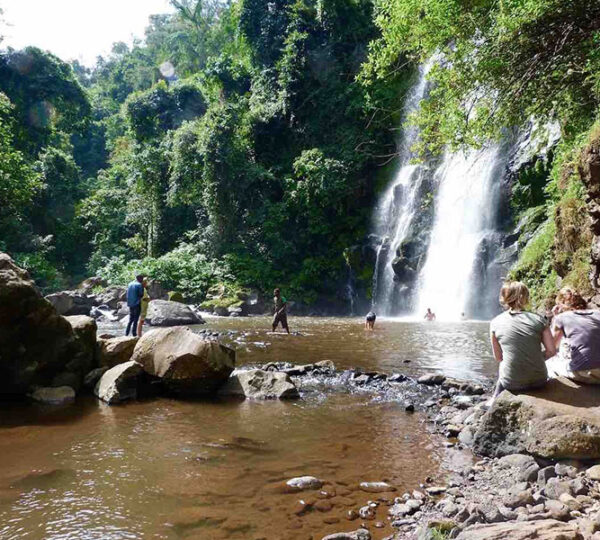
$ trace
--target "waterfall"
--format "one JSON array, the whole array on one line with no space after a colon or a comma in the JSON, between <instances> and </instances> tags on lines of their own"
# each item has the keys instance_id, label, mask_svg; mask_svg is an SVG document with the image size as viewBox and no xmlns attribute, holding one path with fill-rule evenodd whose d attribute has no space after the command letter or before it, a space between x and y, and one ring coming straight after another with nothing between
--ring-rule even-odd
<instances>
[{"instance_id":1,"label":"waterfall","mask_svg":"<svg viewBox=\"0 0 600 540\"><path fill-rule=\"evenodd\" d=\"M396 282L393 265L398 249L405 240L419 203L418 195L424 174L424 166L411 163L414 156L411 149L418 137L418 130L413 127L408 127L403 130L399 146L399 163L396 175L381 197L374 211L373 236L376 240L376 259L373 279L372 308L382 315L390 315L408 308L402 297L403 287ZM407 95L403 111L403 123L407 116L416 111L427 90L427 74L434 61L430 61L419 69L417 80Z\"/></svg>"},{"instance_id":2,"label":"waterfall","mask_svg":"<svg viewBox=\"0 0 600 540\"><path fill-rule=\"evenodd\" d=\"M489 262L483 261L477 264L478 256L484 252L485 241L493 238L495 233L497 209L500 203L501 179L506 162L500 146L494 146L482 151L455 154L447 153L436 174L439 185L434 208L435 217L426 262L419 277L418 306L417 315L422 315L429 307L442 320L459 320L464 311L467 317L477 317L480 313L470 313L469 307L477 297L486 293L480 288L499 287L497 283L486 283L485 274ZM483 279L476 279L477 266L482 267Z\"/></svg>"},{"instance_id":3,"label":"waterfall","mask_svg":"<svg viewBox=\"0 0 600 540\"><path fill-rule=\"evenodd\" d=\"M370 244L376 255L372 291L372 308L381 316L411 315L422 317L427 308L431 308L439 319L459 320L464 312L466 318L488 318L497 312L497 295L501 280L514 253L507 253L502 228L506 223L506 211L500 212L509 185L510 159L515 157L514 142L509 134L504 142L481 150L462 153L446 152L442 159L416 164L411 149L420 136L417 128L404 128L399 145L399 165L394 178L381 197L375 209ZM418 108L427 91L427 74L436 59L432 59L419 70L418 78L407 96L403 112L404 119Z\"/></svg>"}]
</instances>

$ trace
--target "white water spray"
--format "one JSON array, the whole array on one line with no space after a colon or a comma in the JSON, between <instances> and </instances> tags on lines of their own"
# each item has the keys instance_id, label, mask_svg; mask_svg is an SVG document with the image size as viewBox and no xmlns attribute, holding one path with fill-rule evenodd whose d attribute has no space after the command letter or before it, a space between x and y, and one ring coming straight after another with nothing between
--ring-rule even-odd
<instances>
[{"instance_id":1,"label":"white water spray","mask_svg":"<svg viewBox=\"0 0 600 540\"><path fill-rule=\"evenodd\" d=\"M422 167L411 163L414 156L411 149L418 139L418 130L410 125L404 129L399 146L399 168L393 180L384 193L375 209L373 231L379 239L377 251L373 283L373 308L383 315L390 315L394 309L393 300L395 285L392 264L397 249L406 237L417 207L417 196L422 179L423 172ZM420 67L417 81L408 94L404 105L403 120L409 115L417 110L427 90L427 74L433 64L433 60Z\"/></svg>"},{"instance_id":2,"label":"white water spray","mask_svg":"<svg viewBox=\"0 0 600 540\"><path fill-rule=\"evenodd\" d=\"M478 250L484 238L495 230L495 207L499 203L500 185L496 174L500 157L500 149L495 146L480 152L470 152L466 154L447 154L442 164L436 173L439 177L439 186L435 204L435 219L426 261L420 276L418 315L422 315L430 307L441 320L459 320L466 310L471 297L482 292L473 290L473 272ZM469 317L474 314L466 313Z\"/></svg>"}]
</instances>

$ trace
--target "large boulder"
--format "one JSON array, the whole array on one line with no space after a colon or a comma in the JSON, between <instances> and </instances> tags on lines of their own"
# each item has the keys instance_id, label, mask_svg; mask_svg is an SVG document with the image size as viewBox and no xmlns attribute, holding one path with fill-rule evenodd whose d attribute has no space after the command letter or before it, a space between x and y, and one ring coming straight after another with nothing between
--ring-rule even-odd
<instances>
[{"instance_id":1,"label":"large boulder","mask_svg":"<svg viewBox=\"0 0 600 540\"><path fill-rule=\"evenodd\" d=\"M550 459L600 459L600 386L582 385L566 379L552 379L544 388L516 395L506 390L497 398L488 412L483 416L479 427L475 435L474 449L477 453L493 456L500 456L517 453L524 453Z\"/></svg>"},{"instance_id":2,"label":"large boulder","mask_svg":"<svg viewBox=\"0 0 600 540\"><path fill-rule=\"evenodd\" d=\"M219 392L222 395L232 395L255 399L295 399L299 398L299 392L287 373L277 372L270 372L257 369L253 370L234 372Z\"/></svg>"},{"instance_id":3,"label":"large boulder","mask_svg":"<svg viewBox=\"0 0 600 540\"><path fill-rule=\"evenodd\" d=\"M203 324L204 320L188 306L177 302L162 300L152 300L149 304L147 319L152 326L173 326L197 324Z\"/></svg>"},{"instance_id":4,"label":"large boulder","mask_svg":"<svg viewBox=\"0 0 600 540\"><path fill-rule=\"evenodd\" d=\"M98 339L96 350L97 359L100 367L106 367L111 368L115 366L129 361L133 354L134 350L139 338L132 336L121 336L112 338Z\"/></svg>"},{"instance_id":5,"label":"large boulder","mask_svg":"<svg viewBox=\"0 0 600 540\"><path fill-rule=\"evenodd\" d=\"M95 296L98 305L107 305L110 309L117 310L119 302L125 301L126 297L126 288L119 286L110 286L100 293Z\"/></svg>"},{"instance_id":6,"label":"large boulder","mask_svg":"<svg viewBox=\"0 0 600 540\"><path fill-rule=\"evenodd\" d=\"M60 315L70 316L75 315L89 315L93 306L96 305L96 298L79 291L63 291L51 294L45 297L55 308Z\"/></svg>"},{"instance_id":7,"label":"large boulder","mask_svg":"<svg viewBox=\"0 0 600 540\"><path fill-rule=\"evenodd\" d=\"M75 341L73 353L71 357L65 365L63 371L58 375L54 377L51 383L52 386L71 386L77 390L81 387L84 378L87 373L96 366L96 340L97 326L96 322L93 318L83 315L65 317L73 329Z\"/></svg>"},{"instance_id":8,"label":"large boulder","mask_svg":"<svg viewBox=\"0 0 600 540\"><path fill-rule=\"evenodd\" d=\"M45 297L53 306L58 314L62 315L66 314L72 310L74 306L74 300L72 296L65 291L49 294Z\"/></svg>"},{"instance_id":9,"label":"large boulder","mask_svg":"<svg viewBox=\"0 0 600 540\"><path fill-rule=\"evenodd\" d=\"M138 389L140 378L143 372L143 367L132 360L123 364L118 365L105 372L97 383L94 389L94 394L100 399L109 404L116 404L131 399L135 399L138 394Z\"/></svg>"},{"instance_id":10,"label":"large boulder","mask_svg":"<svg viewBox=\"0 0 600 540\"><path fill-rule=\"evenodd\" d=\"M168 389L177 394L190 395L207 395L213 393L226 382L235 365L235 350L213 341L207 341L187 328L179 327L159 330L144 334L137 344L135 348L132 360L142 365L146 373L152 376L160 378Z\"/></svg>"},{"instance_id":11,"label":"large boulder","mask_svg":"<svg viewBox=\"0 0 600 540\"><path fill-rule=\"evenodd\" d=\"M80 346L81 351L85 356L90 365L85 368L87 373L91 367L95 353L97 326L96 321L91 317L83 315L78 315L76 316L70 316L66 317L73 330L75 336Z\"/></svg>"},{"instance_id":12,"label":"large boulder","mask_svg":"<svg viewBox=\"0 0 600 540\"><path fill-rule=\"evenodd\" d=\"M43 298L26 271L18 267L8 255L0 252L0 396L19 395L26 394L31 386L49 386L55 376L65 370L67 365L80 351L78 341L75 337L71 324L57 313L52 304Z\"/></svg>"},{"instance_id":13,"label":"large boulder","mask_svg":"<svg viewBox=\"0 0 600 540\"><path fill-rule=\"evenodd\" d=\"M524 521L500 523L471 525L464 530L457 536L457 540L526 540L530 539L543 540L581 540L582 536L578 532L576 523L566 523L552 519L536 521Z\"/></svg>"}]
</instances>

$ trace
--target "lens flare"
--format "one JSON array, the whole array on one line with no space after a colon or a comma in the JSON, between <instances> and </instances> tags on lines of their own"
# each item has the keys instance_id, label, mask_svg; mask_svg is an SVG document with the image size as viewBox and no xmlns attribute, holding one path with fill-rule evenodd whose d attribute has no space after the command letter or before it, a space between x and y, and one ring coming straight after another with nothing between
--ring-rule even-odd
<instances>
[{"instance_id":1,"label":"lens flare","mask_svg":"<svg viewBox=\"0 0 600 540\"><path fill-rule=\"evenodd\" d=\"M170 79L174 77L175 75L175 69L171 62L165 61L167 62L163 62L160 66L159 69L164 78Z\"/></svg>"}]
</instances>

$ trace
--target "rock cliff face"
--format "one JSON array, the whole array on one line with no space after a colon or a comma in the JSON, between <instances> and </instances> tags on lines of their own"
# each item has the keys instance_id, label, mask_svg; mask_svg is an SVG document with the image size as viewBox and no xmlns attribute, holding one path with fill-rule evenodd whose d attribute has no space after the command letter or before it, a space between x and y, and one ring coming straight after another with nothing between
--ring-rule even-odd
<instances>
[{"instance_id":1,"label":"rock cliff face","mask_svg":"<svg viewBox=\"0 0 600 540\"><path fill-rule=\"evenodd\" d=\"M592 137L591 141L583 150L578 167L578 172L587 190L587 198L586 202L591 221L591 226L593 237L593 241L591 253L591 263L592 267L591 274L592 285L598 292L600 289L600 134L596 137Z\"/></svg>"},{"instance_id":2,"label":"rock cliff face","mask_svg":"<svg viewBox=\"0 0 600 540\"><path fill-rule=\"evenodd\" d=\"M84 370L91 359L86 356L85 345L79 339L69 321L58 314L52 304L43 298L26 271L18 267L8 255L0 252L0 398L25 394L33 385L52 386L55 377L66 372L74 372L79 373ZM79 362L87 365L79 370Z\"/></svg>"}]
</instances>

